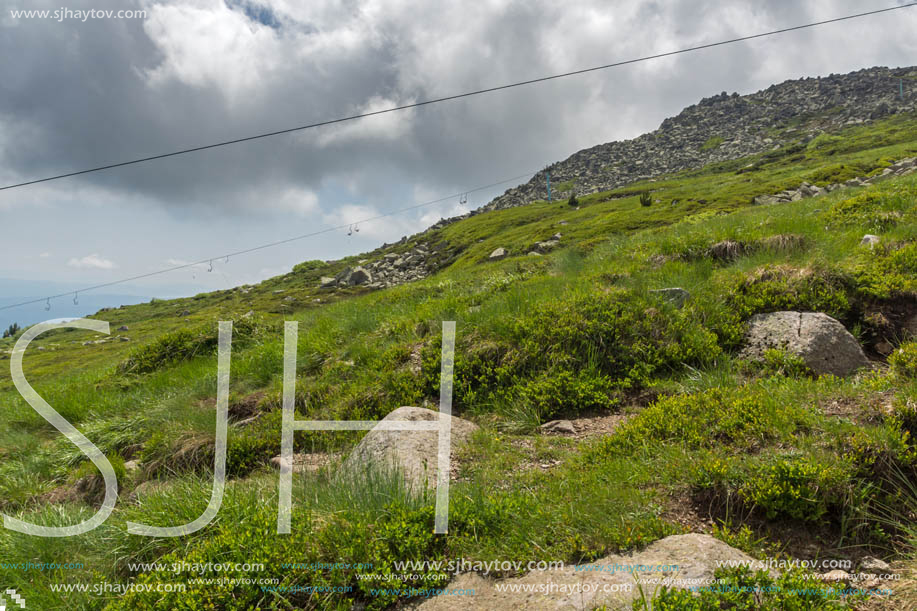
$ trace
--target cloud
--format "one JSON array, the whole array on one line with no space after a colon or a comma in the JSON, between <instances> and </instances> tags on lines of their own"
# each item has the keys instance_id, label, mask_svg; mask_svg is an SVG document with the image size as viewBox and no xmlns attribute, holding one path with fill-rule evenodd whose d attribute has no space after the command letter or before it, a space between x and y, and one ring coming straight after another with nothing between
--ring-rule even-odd
<instances>
[{"instance_id":1,"label":"cloud","mask_svg":"<svg viewBox=\"0 0 917 611\"><path fill-rule=\"evenodd\" d=\"M310 0L137 0L149 16L144 20L91 20L81 24L29 19L2 31L0 55L20 59L0 65L0 178L7 183L211 143L428 99L887 6L885 0L822 0L810 2L735 0L585 0L575 3L499 0L476 4L473 11L461 0L421 3L404 0ZM47 184L62 199L77 191L102 194L127 206L157 206L182 219L259 214L284 222L290 215L340 215L337 206L348 204L388 210L420 188L435 197L530 171L597 143L639 135L687 105L721 90L750 92L785 79L852 70L875 64L908 65L917 52L917 8L550 82L170 158ZM93 8L125 9L123 2L98 0ZM59 8L50 0L43 0L32 8ZM12 200L4 193L0 208Z\"/></svg>"},{"instance_id":2,"label":"cloud","mask_svg":"<svg viewBox=\"0 0 917 611\"><path fill-rule=\"evenodd\" d=\"M114 269L118 266L113 262L94 253L95 254L90 254L78 259L76 258L72 258L66 263L70 267L79 268L109 270Z\"/></svg>"}]
</instances>

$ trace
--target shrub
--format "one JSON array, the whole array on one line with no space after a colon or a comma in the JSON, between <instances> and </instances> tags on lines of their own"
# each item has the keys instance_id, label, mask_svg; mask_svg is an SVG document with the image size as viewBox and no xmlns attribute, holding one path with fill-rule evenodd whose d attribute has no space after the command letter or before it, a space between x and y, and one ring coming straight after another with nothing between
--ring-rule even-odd
<instances>
[{"instance_id":1,"label":"shrub","mask_svg":"<svg viewBox=\"0 0 917 611\"><path fill-rule=\"evenodd\" d=\"M3 339L7 338L14 337L18 334L21 329L18 323L12 323L3 333Z\"/></svg>"},{"instance_id":2,"label":"shrub","mask_svg":"<svg viewBox=\"0 0 917 611\"><path fill-rule=\"evenodd\" d=\"M711 362L720 352L715 335L700 324L688 308L682 310L652 302L646 298L621 290L608 293L592 292L545 303L529 316L518 321L513 330L514 340L530 370L542 371L547 368L558 367L570 370L593 368L595 372L610 377L620 389L637 389L646 385L653 376L663 371L679 369L686 363L698 364Z\"/></svg>"},{"instance_id":3,"label":"shrub","mask_svg":"<svg viewBox=\"0 0 917 611\"><path fill-rule=\"evenodd\" d=\"M764 353L764 359L760 366L763 373L767 375L775 376L797 377L812 376L813 372L806 364L804 359L796 355L791 354L779 349L767 349Z\"/></svg>"},{"instance_id":4,"label":"shrub","mask_svg":"<svg viewBox=\"0 0 917 611\"><path fill-rule=\"evenodd\" d=\"M896 375L903 378L909 378L913 379L917 378L917 342L909 342L902 345L889 357L888 361L892 371Z\"/></svg>"},{"instance_id":5,"label":"shrub","mask_svg":"<svg viewBox=\"0 0 917 611\"><path fill-rule=\"evenodd\" d=\"M329 266L326 262L321 260L310 260L294 265L291 271L296 274L304 274L317 271Z\"/></svg>"},{"instance_id":6,"label":"shrub","mask_svg":"<svg viewBox=\"0 0 917 611\"><path fill-rule=\"evenodd\" d=\"M698 463L693 469L692 482L695 489L725 504L732 497L740 504L755 512L763 513L768 519L787 518L809 522L820 522L827 518L839 518L844 510L844 503L854 482L848 465L833 458L805 455L774 455L758 457L742 462L732 459L711 458Z\"/></svg>"},{"instance_id":7,"label":"shrub","mask_svg":"<svg viewBox=\"0 0 917 611\"><path fill-rule=\"evenodd\" d=\"M576 197L575 193L571 193L571 194L567 202L570 207L576 207L579 205L579 201Z\"/></svg>"},{"instance_id":8,"label":"shrub","mask_svg":"<svg viewBox=\"0 0 917 611\"><path fill-rule=\"evenodd\" d=\"M857 265L854 273L858 284L858 290L866 296L882 299L887 299L903 294L911 294L917 292L917 275L913 274L917 266L917 242L912 242L898 249L887 253L875 252L865 252L861 254L861 260Z\"/></svg>"},{"instance_id":9,"label":"shrub","mask_svg":"<svg viewBox=\"0 0 917 611\"><path fill-rule=\"evenodd\" d=\"M812 183L818 186L823 187L833 183L842 183L853 178L864 176L867 172L867 168L854 164L838 164L824 167L823 167L807 175L807 180Z\"/></svg>"},{"instance_id":10,"label":"shrub","mask_svg":"<svg viewBox=\"0 0 917 611\"><path fill-rule=\"evenodd\" d=\"M213 353L218 344L219 336L217 325L207 325L191 329L183 329L164 334L155 340L132 351L128 358L117 365L117 372L123 374L141 374L153 372L173 364ZM250 318L233 322L233 346L253 337L260 332L260 326Z\"/></svg>"},{"instance_id":11,"label":"shrub","mask_svg":"<svg viewBox=\"0 0 917 611\"><path fill-rule=\"evenodd\" d=\"M750 448L775 439L788 438L798 431L808 428L815 415L802 407L796 406L774 397L767 387L759 386L736 390L717 388L696 394L674 396L662 398L623 425L600 446L600 453L628 453L640 447L653 447L661 443L672 442L693 448L712 447L726 445L743 448Z\"/></svg>"},{"instance_id":12,"label":"shrub","mask_svg":"<svg viewBox=\"0 0 917 611\"><path fill-rule=\"evenodd\" d=\"M763 510L770 520L779 516L814 522L820 521L832 507L841 505L843 497L841 492L847 483L847 473L836 465L825 465L806 459L794 457L778 460L775 464L758 467L737 491L745 504Z\"/></svg>"},{"instance_id":13,"label":"shrub","mask_svg":"<svg viewBox=\"0 0 917 611\"><path fill-rule=\"evenodd\" d=\"M687 589L676 589L663 586L656 594L651 603L639 596L632 607L636 611L682 611L686 610L713 611L724 609L772 611L781 611L789 609L805 609L811 611L825 611L848 608L847 603L865 599L867 594L852 595L843 593L844 587L825 585L811 582L809 575L802 569L792 569L773 579L766 570L753 571L748 566L715 569L716 584L698 586L696 593Z\"/></svg>"},{"instance_id":14,"label":"shrub","mask_svg":"<svg viewBox=\"0 0 917 611\"><path fill-rule=\"evenodd\" d=\"M644 192L640 194L639 200L642 207L650 207L652 204L652 198L649 192Z\"/></svg>"},{"instance_id":15,"label":"shrub","mask_svg":"<svg viewBox=\"0 0 917 611\"><path fill-rule=\"evenodd\" d=\"M738 280L728 292L727 302L743 319L758 313L787 310L818 311L842 320L846 318L851 310L852 280L837 271L819 267L796 268L784 265L767 265Z\"/></svg>"},{"instance_id":16,"label":"shrub","mask_svg":"<svg viewBox=\"0 0 917 611\"><path fill-rule=\"evenodd\" d=\"M711 362L721 353L716 334L705 327L688 306L681 310L623 290L615 290L609 293L595 291L542 302L534 310L508 325L499 341L474 335L459 336L455 359L454 400L458 408L490 409L496 404L511 404L521 400L543 403L543 413L556 415L562 411L576 412L584 409L615 406L618 394L643 389L658 376L682 369L686 364L701 365ZM431 397L439 396L439 378L440 340L436 338L423 349L424 392Z\"/></svg>"},{"instance_id":17,"label":"shrub","mask_svg":"<svg viewBox=\"0 0 917 611\"><path fill-rule=\"evenodd\" d=\"M543 371L536 377L520 384L516 400L523 404L533 405L543 421L564 413L574 413L587 410L612 408L620 402L614 396L614 383L610 378L588 371L575 372L565 369Z\"/></svg>"},{"instance_id":18,"label":"shrub","mask_svg":"<svg viewBox=\"0 0 917 611\"><path fill-rule=\"evenodd\" d=\"M712 150L720 146L724 141L722 137L716 136L710 136L701 147L702 151Z\"/></svg>"},{"instance_id":19,"label":"shrub","mask_svg":"<svg viewBox=\"0 0 917 611\"><path fill-rule=\"evenodd\" d=\"M891 197L886 193L874 190L867 190L849 198L837 202L829 209L825 215L826 220L832 225L841 226L856 226L874 233L881 233L895 226L902 219L902 214L897 208L901 207L897 197Z\"/></svg>"}]
</instances>

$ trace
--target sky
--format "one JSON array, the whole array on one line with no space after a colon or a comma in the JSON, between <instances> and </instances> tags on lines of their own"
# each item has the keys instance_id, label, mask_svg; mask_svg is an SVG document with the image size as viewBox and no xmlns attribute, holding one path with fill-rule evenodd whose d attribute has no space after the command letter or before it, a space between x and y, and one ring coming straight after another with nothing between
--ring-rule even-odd
<instances>
[{"instance_id":1,"label":"sky","mask_svg":"<svg viewBox=\"0 0 917 611\"><path fill-rule=\"evenodd\" d=\"M535 171L580 149L649 132L683 108L720 91L750 93L787 79L847 72L877 65L896 67L917 64L917 7L860 19L549 82L11 190L0 191L0 301L24 294L43 296L45 288L91 286L208 258L215 263L130 283L107 293L152 296L188 294L260 281L308 259L335 259L390 243L464 211L456 197L412 212L362 224L350 237L345 228L249 255L219 259L225 253L349 223ZM137 2L0 1L0 186L462 92L905 3L899 0L693 0L482 1L328 0L141 0ZM140 18L81 18L77 10L142 10ZM478 207L522 179L469 196L468 207ZM11 10L71 11L51 18L15 16ZM0 323L17 316L6 310Z\"/></svg>"}]
</instances>

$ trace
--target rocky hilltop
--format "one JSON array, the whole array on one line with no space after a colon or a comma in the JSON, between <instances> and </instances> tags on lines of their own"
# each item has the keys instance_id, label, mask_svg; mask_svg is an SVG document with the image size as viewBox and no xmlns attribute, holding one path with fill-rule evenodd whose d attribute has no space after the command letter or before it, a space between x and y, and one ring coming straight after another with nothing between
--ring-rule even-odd
<instances>
[{"instance_id":1,"label":"rocky hilltop","mask_svg":"<svg viewBox=\"0 0 917 611\"><path fill-rule=\"evenodd\" d=\"M790 142L809 139L821 133L903 112L913 112L917 107L917 67L895 69L876 67L845 74L786 81L749 95L723 93L704 99L663 122L658 129L631 140L606 143L576 152L565 160L554 163L524 184L510 189L479 210L503 209L548 198L545 173L550 172L553 199L567 198L572 193L579 195L618 188L639 180L652 179L662 175L776 149ZM898 86L903 82L903 96Z\"/></svg>"},{"instance_id":2,"label":"rocky hilltop","mask_svg":"<svg viewBox=\"0 0 917 611\"><path fill-rule=\"evenodd\" d=\"M550 171L553 200L611 190L642 180L653 180L668 174L805 143L819 135L901 113L917 111L917 67L897 68L874 67L846 74L786 81L749 95L723 93L706 98L663 121L659 129L631 140L604 143L578 152L536 174L526 183L512 188L485 205L460 216L441 220L424 231L360 256L355 267L346 267L333 277L322 277L320 287L330 289L362 285L375 290L423 278L449 264L448 247L436 235L437 229L491 210L508 208L548 199L545 173ZM769 204L815 196L843 186L835 183L822 188L804 183L797 189L774 194L762 193L753 200L757 204ZM899 175L913 171L912 159L906 159L884 172ZM540 255L558 242L550 240L533 244L531 250ZM871 182L866 176L847 180L847 186L858 186ZM501 258L497 249L492 258Z\"/></svg>"}]
</instances>

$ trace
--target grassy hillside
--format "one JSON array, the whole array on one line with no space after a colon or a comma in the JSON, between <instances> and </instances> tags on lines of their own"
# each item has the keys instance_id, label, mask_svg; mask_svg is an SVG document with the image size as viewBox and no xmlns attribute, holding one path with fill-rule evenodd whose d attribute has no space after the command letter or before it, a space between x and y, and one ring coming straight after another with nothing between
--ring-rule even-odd
<instances>
[{"instance_id":1,"label":"grassy hillside","mask_svg":"<svg viewBox=\"0 0 917 611\"><path fill-rule=\"evenodd\" d=\"M113 339L75 330L50 332L34 342L25 360L26 375L37 391L108 455L119 473L120 502L105 525L85 535L55 541L0 531L0 553L7 562L82 563L83 568L28 571L0 567L3 581L40 609L239 609L350 608L354 601L382 609L403 597L370 591L400 583L357 580L356 570L285 568L284 563L373 563L372 573L392 572L394 560L444 558L586 561L678 532L708 531L758 556L858 558L868 553L904 562L914 543L917 406L917 350L904 324L917 309L917 175L785 204L753 207L751 198L810 182L821 185L881 172L892 161L917 154L917 116L900 116L763 154L581 198L577 210L562 202L543 202L474 216L376 252L329 264L311 261L260 285L101 312L93 318L110 321ZM433 499L405 492L396 474L374 473L343 487L333 478L334 460L359 438L354 433L296 433L296 452L331 454L331 469L296 477L292 536L276 536L277 477L267 462L279 453L283 320L299 320L297 414L300 419L379 419L399 405L434 405L438 402L440 322L457 320L454 412L483 426L470 446L460 451L458 480L453 482L449 535L432 535ZM17 396L7 369L0 373L0 503L4 513L44 524L70 524L92 514L101 497L100 478L90 462ZM813 377L798 360L777 351L762 365L736 357L749 316L775 310L822 311L840 320L863 344L877 366L852 378ZM227 489L220 514L208 528L185 538L155 539L126 534L127 520L165 526L190 521L202 512L211 493L217 320L235 320L230 409L233 422L229 436ZM433 245L441 271L424 280L380 291L318 289L319 278L422 242ZM263 562L266 570L232 573L242 579L278 578L288 590L193 584L194 571L133 570L131 562ZM53 583L184 584L186 592L55 593ZM557 418L577 418L595 433L570 437L538 434L539 424ZM652 290L680 286L692 295L681 309ZM561 232L560 247L544 256L527 255L533 244ZM720 257L710 247L727 239L742 245L738 257ZM876 248L859 245L865 232L881 236ZM506 260L489 261L488 254L499 246L510 251ZM443 585L437 574L406 587ZM8 359L13 340L1 341L0 358ZM897 600L916 601L901 583ZM641 206L638 194L650 190L653 203ZM340 591L303 591L302 586L326 586Z\"/></svg>"}]
</instances>

